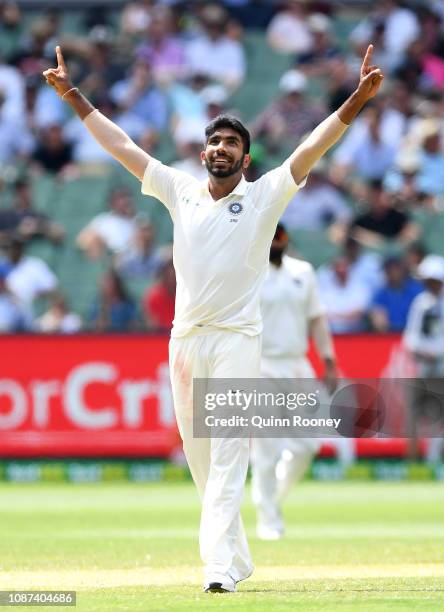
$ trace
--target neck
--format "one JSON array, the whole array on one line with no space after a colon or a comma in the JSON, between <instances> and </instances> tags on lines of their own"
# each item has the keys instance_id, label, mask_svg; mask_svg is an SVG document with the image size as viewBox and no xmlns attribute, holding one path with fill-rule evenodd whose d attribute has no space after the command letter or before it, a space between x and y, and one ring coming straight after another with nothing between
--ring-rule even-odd
<instances>
[{"instance_id":1,"label":"neck","mask_svg":"<svg viewBox=\"0 0 444 612\"><path fill-rule=\"evenodd\" d=\"M224 178L219 178L214 176L210 174L208 184L209 191L212 197L215 201L227 196L231 193L238 184L242 177L242 173L238 173L232 176Z\"/></svg>"}]
</instances>

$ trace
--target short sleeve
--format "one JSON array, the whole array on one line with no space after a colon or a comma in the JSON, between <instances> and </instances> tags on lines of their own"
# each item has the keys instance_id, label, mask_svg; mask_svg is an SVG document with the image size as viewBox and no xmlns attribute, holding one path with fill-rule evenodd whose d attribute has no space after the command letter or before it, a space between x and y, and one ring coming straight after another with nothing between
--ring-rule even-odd
<instances>
[{"instance_id":1,"label":"short sleeve","mask_svg":"<svg viewBox=\"0 0 444 612\"><path fill-rule=\"evenodd\" d=\"M101 213L93 218L88 224L87 227L93 229L98 233L101 234L103 230L103 227L106 222L106 220L108 213Z\"/></svg>"},{"instance_id":2,"label":"short sleeve","mask_svg":"<svg viewBox=\"0 0 444 612\"><path fill-rule=\"evenodd\" d=\"M255 197L256 205L259 210L265 210L272 207L276 212L279 218L288 204L300 188L304 187L306 182L306 177L297 185L291 172L290 160L288 158L282 165L269 172L264 175L254 183L256 191Z\"/></svg>"},{"instance_id":3,"label":"short sleeve","mask_svg":"<svg viewBox=\"0 0 444 612\"><path fill-rule=\"evenodd\" d=\"M198 182L195 178L179 170L170 167L163 164L157 160L151 159L145 171L142 181L141 192L145 195L153 196L165 205L173 218L175 209L182 192L188 187L193 185Z\"/></svg>"}]
</instances>

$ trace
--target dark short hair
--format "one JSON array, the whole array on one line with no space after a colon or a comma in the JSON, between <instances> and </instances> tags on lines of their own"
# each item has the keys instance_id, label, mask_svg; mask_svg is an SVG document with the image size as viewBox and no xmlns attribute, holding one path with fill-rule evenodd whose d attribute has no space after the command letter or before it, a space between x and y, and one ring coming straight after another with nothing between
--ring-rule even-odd
<instances>
[{"instance_id":1,"label":"dark short hair","mask_svg":"<svg viewBox=\"0 0 444 612\"><path fill-rule=\"evenodd\" d=\"M250 133L241 122L232 115L222 114L213 119L209 125L205 128L206 143L215 132L221 129L228 128L238 133L242 140L244 148L244 154L248 154L250 151Z\"/></svg>"}]
</instances>

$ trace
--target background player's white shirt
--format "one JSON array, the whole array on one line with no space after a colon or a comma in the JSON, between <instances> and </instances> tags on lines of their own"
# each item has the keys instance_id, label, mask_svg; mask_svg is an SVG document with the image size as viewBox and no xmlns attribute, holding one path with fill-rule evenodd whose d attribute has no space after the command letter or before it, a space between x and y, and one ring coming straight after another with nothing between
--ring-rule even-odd
<instances>
[{"instance_id":1,"label":"background player's white shirt","mask_svg":"<svg viewBox=\"0 0 444 612\"><path fill-rule=\"evenodd\" d=\"M421 293L414 299L409 312L408 319L403 339L406 346L412 351L426 352L431 354L444 361L444 292L439 298L426 290Z\"/></svg>"},{"instance_id":2,"label":"background player's white shirt","mask_svg":"<svg viewBox=\"0 0 444 612\"><path fill-rule=\"evenodd\" d=\"M324 314L324 308L319 298L315 273L313 267L307 262L284 256L281 267L269 263L269 272L264 284L261 295L261 308L264 327L262 345L262 353L265 358L299 358L305 355L308 345L310 320Z\"/></svg>"},{"instance_id":3,"label":"background player's white shirt","mask_svg":"<svg viewBox=\"0 0 444 612\"><path fill-rule=\"evenodd\" d=\"M174 223L174 240L173 255L177 281L176 306L172 337L179 337L208 328L218 328L253 335L259 334L262 330L260 311L260 289L268 268L269 250L278 220L288 202L297 190L288 162L263 176L255 182L248 182L243 178L231 194L217 201L213 200L208 190L207 182L201 183L191 176L166 166L155 160L150 160L142 182L142 193L155 196L168 208Z\"/></svg>"}]
</instances>

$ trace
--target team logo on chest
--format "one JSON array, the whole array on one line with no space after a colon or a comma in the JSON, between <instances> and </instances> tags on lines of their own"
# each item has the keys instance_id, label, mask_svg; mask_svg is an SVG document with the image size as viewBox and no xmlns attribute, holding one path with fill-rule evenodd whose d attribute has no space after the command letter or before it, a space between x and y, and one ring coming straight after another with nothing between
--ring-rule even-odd
<instances>
[{"instance_id":1,"label":"team logo on chest","mask_svg":"<svg viewBox=\"0 0 444 612\"><path fill-rule=\"evenodd\" d=\"M243 207L241 203L237 202L233 202L229 204L228 209L228 210L232 215L237 216L242 213L243 209Z\"/></svg>"}]
</instances>

